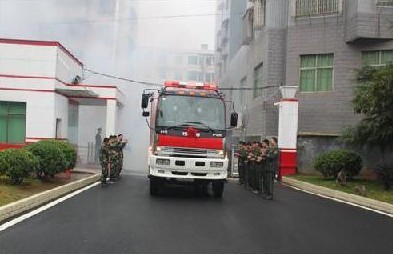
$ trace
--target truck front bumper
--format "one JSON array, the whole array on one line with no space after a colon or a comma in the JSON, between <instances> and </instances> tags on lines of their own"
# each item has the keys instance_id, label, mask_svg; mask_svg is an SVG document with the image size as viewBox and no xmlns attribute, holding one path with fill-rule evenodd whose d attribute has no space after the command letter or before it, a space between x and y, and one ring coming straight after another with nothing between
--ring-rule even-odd
<instances>
[{"instance_id":1,"label":"truck front bumper","mask_svg":"<svg viewBox=\"0 0 393 254\"><path fill-rule=\"evenodd\" d=\"M202 158L191 158L169 157L150 155L149 158L149 175L152 176L165 178L186 179L208 179L212 180L227 179L228 159Z\"/></svg>"}]
</instances>

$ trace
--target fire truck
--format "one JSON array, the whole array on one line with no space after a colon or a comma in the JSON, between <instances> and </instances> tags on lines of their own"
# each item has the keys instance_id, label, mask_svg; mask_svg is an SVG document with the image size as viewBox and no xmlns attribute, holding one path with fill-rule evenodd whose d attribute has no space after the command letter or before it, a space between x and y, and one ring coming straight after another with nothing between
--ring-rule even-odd
<instances>
[{"instance_id":1,"label":"fire truck","mask_svg":"<svg viewBox=\"0 0 393 254\"><path fill-rule=\"evenodd\" d=\"M154 93L147 89L142 93L142 101L143 117L150 117L150 143L148 161L148 176L150 180L150 195L158 195L167 183L192 183L198 188L202 186L205 191L210 184L215 198L222 198L228 170L228 155L226 148L227 129L237 125L237 113L233 112L230 116L230 127L226 127L226 106L223 94L219 92L218 87L210 83L205 83L170 81L166 81L163 87ZM150 103L150 111L146 111Z\"/></svg>"}]
</instances>

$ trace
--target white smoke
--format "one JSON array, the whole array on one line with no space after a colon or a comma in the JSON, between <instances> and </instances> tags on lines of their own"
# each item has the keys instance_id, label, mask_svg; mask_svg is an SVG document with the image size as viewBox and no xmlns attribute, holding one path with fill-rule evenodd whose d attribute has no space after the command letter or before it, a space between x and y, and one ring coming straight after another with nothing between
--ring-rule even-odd
<instances>
[{"instance_id":1,"label":"white smoke","mask_svg":"<svg viewBox=\"0 0 393 254\"><path fill-rule=\"evenodd\" d=\"M197 16L193 14L214 14L217 2L209 0L142 0L138 1L120 0L0 0L0 37L5 38L58 41L80 60L88 69L121 77L150 82L157 82L157 77L151 77L152 67L149 58L155 58L167 50L180 49L197 49L202 44L213 45L215 15ZM149 130L141 114L140 101L141 93L146 86L103 77L98 75L91 75L87 71L84 82L88 84L117 85L125 96L125 103L120 112L117 127L119 133L123 133L129 144L125 151L125 158L124 165L127 170L146 171L147 153L149 138ZM80 125L84 127L79 134L80 145L85 145L89 142L94 142L94 136L98 127L104 127L105 115L105 108L94 109L82 107L80 111L81 116ZM183 15L190 17L165 18L164 16L178 16Z\"/></svg>"}]
</instances>

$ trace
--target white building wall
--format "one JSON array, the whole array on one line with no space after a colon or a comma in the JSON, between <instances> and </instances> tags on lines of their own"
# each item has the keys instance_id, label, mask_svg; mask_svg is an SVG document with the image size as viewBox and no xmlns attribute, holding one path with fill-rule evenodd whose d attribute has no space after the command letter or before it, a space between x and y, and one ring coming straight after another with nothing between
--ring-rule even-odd
<instances>
[{"instance_id":1,"label":"white building wall","mask_svg":"<svg viewBox=\"0 0 393 254\"><path fill-rule=\"evenodd\" d=\"M76 61L68 54L63 50L60 48L58 48L56 54L56 70L55 77L60 80L64 82L71 83L77 75L82 78L83 73L83 69L81 64Z\"/></svg>"},{"instance_id":2,"label":"white building wall","mask_svg":"<svg viewBox=\"0 0 393 254\"><path fill-rule=\"evenodd\" d=\"M55 109L54 122L51 124L54 124L54 130L53 137L56 137L56 125L57 119L60 119L59 126L57 126L58 129L57 138L68 138L68 113L69 107L68 98L58 94L56 94L55 97Z\"/></svg>"},{"instance_id":3,"label":"white building wall","mask_svg":"<svg viewBox=\"0 0 393 254\"><path fill-rule=\"evenodd\" d=\"M54 47L17 44L13 44L1 43L0 46L1 57L0 58L0 66L1 74L14 75L33 76L50 77L54 77L56 65L55 66L56 48Z\"/></svg>"},{"instance_id":4,"label":"white building wall","mask_svg":"<svg viewBox=\"0 0 393 254\"><path fill-rule=\"evenodd\" d=\"M49 106L54 104L54 97L55 97L53 92L42 92L20 91L1 91L0 96L0 101L26 102L26 141L29 142L44 138L49 138L53 137L54 129L53 121L55 120L54 115L54 107Z\"/></svg>"}]
</instances>

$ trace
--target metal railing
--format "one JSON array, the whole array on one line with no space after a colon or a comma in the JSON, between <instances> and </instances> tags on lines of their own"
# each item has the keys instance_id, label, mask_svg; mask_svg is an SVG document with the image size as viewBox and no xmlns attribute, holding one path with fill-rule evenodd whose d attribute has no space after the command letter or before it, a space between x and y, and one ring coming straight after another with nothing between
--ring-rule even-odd
<instances>
[{"instance_id":1,"label":"metal railing","mask_svg":"<svg viewBox=\"0 0 393 254\"><path fill-rule=\"evenodd\" d=\"M296 0L296 12L295 12L297 17L306 16L313 16L324 15L335 14L339 13L340 9L340 5L341 1L339 0Z\"/></svg>"}]
</instances>

